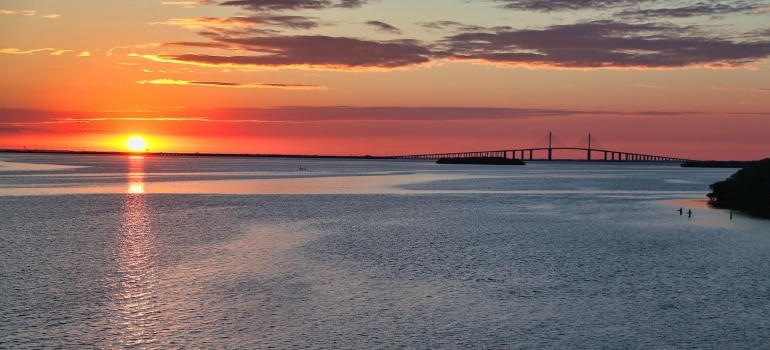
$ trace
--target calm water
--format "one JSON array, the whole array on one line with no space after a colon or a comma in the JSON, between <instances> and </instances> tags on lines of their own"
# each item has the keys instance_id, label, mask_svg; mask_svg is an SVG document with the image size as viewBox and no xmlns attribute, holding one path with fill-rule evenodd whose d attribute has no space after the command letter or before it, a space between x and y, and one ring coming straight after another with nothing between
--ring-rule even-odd
<instances>
[{"instance_id":1,"label":"calm water","mask_svg":"<svg viewBox=\"0 0 770 350\"><path fill-rule=\"evenodd\" d=\"M70 155L0 155L0 348L431 348L748 349L767 348L770 330L770 222L708 208L703 200L710 184L734 173L731 169L688 169L667 165L531 163L521 167L435 165L429 162L222 158L141 158ZM691 219L675 211L681 207L694 211Z\"/></svg>"}]
</instances>

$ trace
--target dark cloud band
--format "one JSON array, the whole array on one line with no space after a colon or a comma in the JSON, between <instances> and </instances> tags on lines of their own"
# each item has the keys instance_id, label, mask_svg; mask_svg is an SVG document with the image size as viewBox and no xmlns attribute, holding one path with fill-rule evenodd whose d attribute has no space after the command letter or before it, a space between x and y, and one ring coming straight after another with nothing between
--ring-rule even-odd
<instances>
[{"instance_id":1,"label":"dark cloud band","mask_svg":"<svg viewBox=\"0 0 770 350\"><path fill-rule=\"evenodd\" d=\"M226 6L237 6L256 11L274 11L289 10L312 9L321 9L334 7L349 8L354 8L362 6L366 1L362 0L340 0L336 1L326 0L233 0L223 2L219 5Z\"/></svg>"},{"instance_id":2,"label":"dark cloud band","mask_svg":"<svg viewBox=\"0 0 770 350\"><path fill-rule=\"evenodd\" d=\"M770 57L770 41L738 41L700 36L694 28L655 24L631 24L612 21L595 21L584 23L554 26L539 30L517 30L494 32L467 32L446 38L445 42L448 47L448 58L459 60L477 60L495 63L551 66L569 68L628 67L651 68L670 68L697 65L720 66L737 66Z\"/></svg>"},{"instance_id":3,"label":"dark cloud band","mask_svg":"<svg viewBox=\"0 0 770 350\"><path fill-rule=\"evenodd\" d=\"M286 37L258 37L223 39L219 39L223 44L236 45L239 49L260 53L256 55L230 56L201 55L197 54L167 55L161 56L164 60L169 60L214 65L296 66L307 66L337 68L373 67L386 68L395 68L430 62L430 51L426 48L413 41L397 41L381 42L361 40L352 38L321 36L288 36Z\"/></svg>"},{"instance_id":4,"label":"dark cloud band","mask_svg":"<svg viewBox=\"0 0 770 350\"><path fill-rule=\"evenodd\" d=\"M494 0L505 8L520 11L568 11L587 10L602 11L622 19L612 20L596 20L538 28L519 29L506 26L489 28L452 21L436 21L417 24L431 31L441 33L444 37L430 42L414 40L380 41L363 37L312 35L288 35L288 30L309 30L329 25L318 18L296 15L280 15L270 11L359 7L367 1L323 0L231 0L220 3L225 6L238 6L256 13L222 19L214 18L193 18L195 26L207 28L199 33L210 41L166 43L165 46L188 46L204 49L239 50L239 55L191 53L158 55L163 60L194 64L281 67L304 67L325 69L400 68L423 64L438 60L469 61L499 65L571 68L675 68L696 66L735 67L770 58L770 41L764 28L744 33L719 31L705 25L681 24L671 20L699 16L715 16L737 13L756 14L766 10L759 9L767 3L736 0L721 2L710 1L602 0ZM371 20L362 23L380 32L401 35L400 29L386 22Z\"/></svg>"}]
</instances>

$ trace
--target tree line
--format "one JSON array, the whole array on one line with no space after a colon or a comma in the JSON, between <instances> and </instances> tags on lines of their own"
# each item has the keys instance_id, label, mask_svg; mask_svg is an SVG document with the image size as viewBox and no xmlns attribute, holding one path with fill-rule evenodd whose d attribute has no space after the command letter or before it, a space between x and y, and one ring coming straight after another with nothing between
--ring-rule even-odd
<instances>
[{"instance_id":1,"label":"tree line","mask_svg":"<svg viewBox=\"0 0 770 350\"><path fill-rule=\"evenodd\" d=\"M729 177L726 180L717 182L710 185L711 192L708 195L711 204L716 207L735 209L749 212L756 215L770 217L770 158L752 162Z\"/></svg>"}]
</instances>

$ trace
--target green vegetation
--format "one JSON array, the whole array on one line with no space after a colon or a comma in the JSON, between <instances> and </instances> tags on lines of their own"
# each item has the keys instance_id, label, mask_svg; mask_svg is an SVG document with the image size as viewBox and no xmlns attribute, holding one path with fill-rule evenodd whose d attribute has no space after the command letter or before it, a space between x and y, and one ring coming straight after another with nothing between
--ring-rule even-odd
<instances>
[{"instance_id":1,"label":"green vegetation","mask_svg":"<svg viewBox=\"0 0 770 350\"><path fill-rule=\"evenodd\" d=\"M710 186L712 192L708 194L711 204L716 207L728 208L742 210L758 215L770 217L770 158L753 162L735 173L725 180L715 183Z\"/></svg>"}]
</instances>

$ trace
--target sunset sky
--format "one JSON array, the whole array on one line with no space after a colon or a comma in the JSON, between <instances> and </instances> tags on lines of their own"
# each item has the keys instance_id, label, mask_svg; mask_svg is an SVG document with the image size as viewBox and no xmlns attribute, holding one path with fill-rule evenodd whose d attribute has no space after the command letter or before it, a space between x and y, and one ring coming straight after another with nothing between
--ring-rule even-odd
<instances>
[{"instance_id":1,"label":"sunset sky","mask_svg":"<svg viewBox=\"0 0 770 350\"><path fill-rule=\"evenodd\" d=\"M209 152L350 155L391 155L524 148L541 144L551 130L564 146L582 146L589 132L599 148L696 159L756 159L770 157L770 0L751 1L581 0L215 0L186 1L120 0L0 0L0 149L51 149L123 151L130 135L144 135L151 152Z\"/></svg>"}]
</instances>

